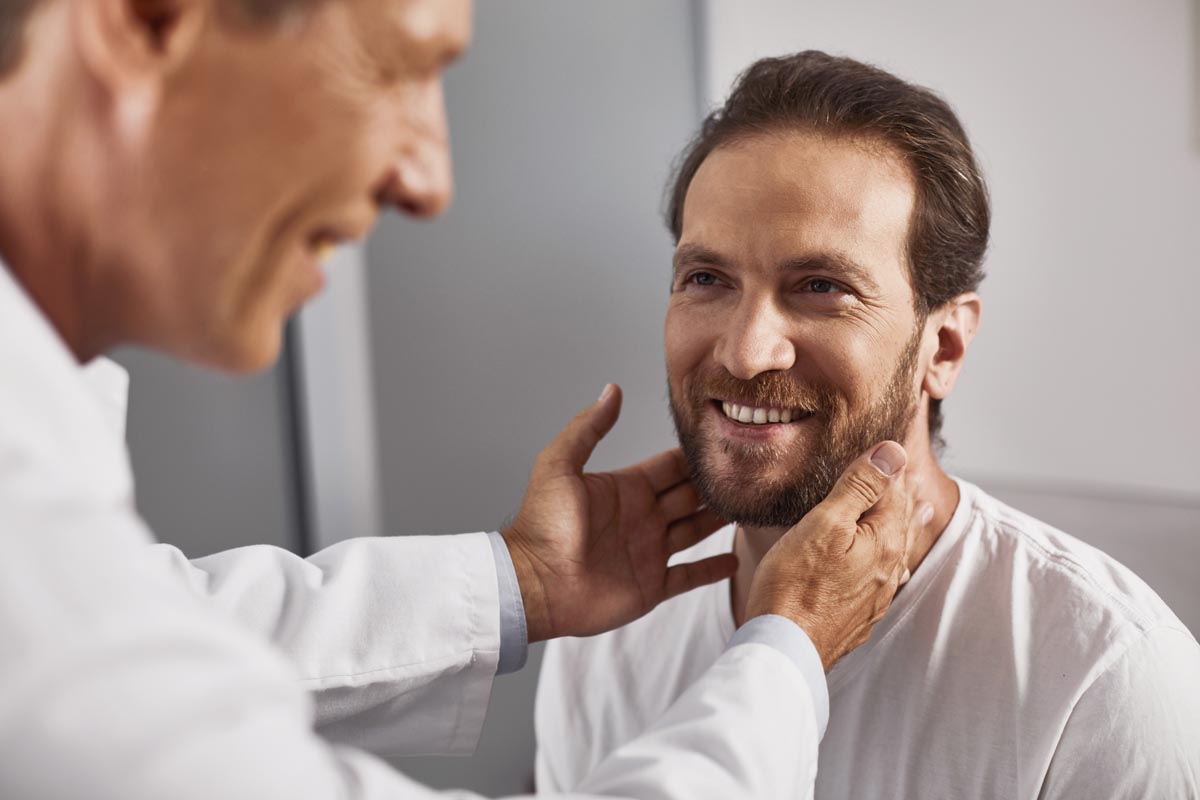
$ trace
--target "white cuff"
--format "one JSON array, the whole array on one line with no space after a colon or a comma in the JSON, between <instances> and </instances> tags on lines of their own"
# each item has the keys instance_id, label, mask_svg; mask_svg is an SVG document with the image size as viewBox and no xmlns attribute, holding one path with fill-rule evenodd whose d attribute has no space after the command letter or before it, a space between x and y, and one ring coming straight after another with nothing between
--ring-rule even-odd
<instances>
[{"instance_id":1,"label":"white cuff","mask_svg":"<svg viewBox=\"0 0 1200 800\"><path fill-rule=\"evenodd\" d=\"M526 663L528 651L528 640L527 623L519 584L507 545L501 534L492 531L488 536L492 547L498 581L500 625L500 647L497 674L506 674L520 670Z\"/></svg>"},{"instance_id":2,"label":"white cuff","mask_svg":"<svg viewBox=\"0 0 1200 800\"><path fill-rule=\"evenodd\" d=\"M785 654L796 664L809 687L817 720L819 738L823 738L828 723L829 713L828 689L822 660L810 638L800 626L785 617L778 615L762 615L753 618L736 631L729 641L728 649L742 644L753 643L763 644L774 648Z\"/></svg>"}]
</instances>

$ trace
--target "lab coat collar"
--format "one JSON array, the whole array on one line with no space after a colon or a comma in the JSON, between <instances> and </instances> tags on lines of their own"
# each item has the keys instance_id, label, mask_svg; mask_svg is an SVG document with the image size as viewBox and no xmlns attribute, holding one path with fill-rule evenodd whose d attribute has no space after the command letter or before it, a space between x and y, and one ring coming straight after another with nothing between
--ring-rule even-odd
<instances>
[{"instance_id":1,"label":"lab coat collar","mask_svg":"<svg viewBox=\"0 0 1200 800\"><path fill-rule=\"evenodd\" d=\"M93 391L99 406L104 412L112 429L121 440L125 439L129 386L129 374L124 368L111 359L100 357L82 368L83 377Z\"/></svg>"}]
</instances>

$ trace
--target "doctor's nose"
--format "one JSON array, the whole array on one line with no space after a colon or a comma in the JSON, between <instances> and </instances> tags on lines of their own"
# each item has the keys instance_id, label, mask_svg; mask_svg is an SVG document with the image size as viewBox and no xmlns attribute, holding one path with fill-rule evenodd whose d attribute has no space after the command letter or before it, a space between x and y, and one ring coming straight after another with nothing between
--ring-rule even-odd
<instances>
[{"instance_id":1,"label":"doctor's nose","mask_svg":"<svg viewBox=\"0 0 1200 800\"><path fill-rule=\"evenodd\" d=\"M432 217L443 213L449 206L453 193L453 176L448 127L443 94L439 85L429 88L418 101L405 108L406 132L386 177L380 186L376 200L381 207L395 207L398 211L417 217Z\"/></svg>"},{"instance_id":2,"label":"doctor's nose","mask_svg":"<svg viewBox=\"0 0 1200 800\"><path fill-rule=\"evenodd\" d=\"M416 217L434 217L444 212L449 206L453 193L453 179L449 149L447 145L421 142L414 151L399 158L382 186L376 199L380 206L396 208L400 212Z\"/></svg>"},{"instance_id":3,"label":"doctor's nose","mask_svg":"<svg viewBox=\"0 0 1200 800\"><path fill-rule=\"evenodd\" d=\"M771 303L766 302L753 305L748 304L731 318L729 327L718 341L714 358L733 376L742 380L750 380L764 372L790 370L796 364L796 349L787 335L786 320Z\"/></svg>"}]
</instances>

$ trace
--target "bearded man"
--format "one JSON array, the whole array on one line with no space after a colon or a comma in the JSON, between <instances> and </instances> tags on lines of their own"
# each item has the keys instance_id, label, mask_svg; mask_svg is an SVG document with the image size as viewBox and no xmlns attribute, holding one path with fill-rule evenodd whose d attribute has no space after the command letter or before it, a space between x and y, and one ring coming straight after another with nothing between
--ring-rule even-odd
<instances>
[{"instance_id":1,"label":"bearded man","mask_svg":"<svg viewBox=\"0 0 1200 800\"><path fill-rule=\"evenodd\" d=\"M865 443L891 437L903 443L933 505L932 520L907 554L911 578L863 646L828 671L828 725L820 748L816 798L1179 798L1200 796L1200 645L1149 587L1113 559L946 474L938 463L943 402L955 385L980 320L982 267L990 216L986 187L961 123L942 99L874 67L813 51L757 62L745 72L722 109L712 113L681 159L670 196L668 223L677 244L665 339L670 400L679 438L703 501L734 524L692 550L692 558L734 551L740 562L733 579L666 603L638 622L600 637L553 642L548 646L538 697L539 789L568 790L599 759L639 733L702 674L746 613L749 580L783 532L817 505ZM748 732L728 730L731 744Z\"/></svg>"}]
</instances>

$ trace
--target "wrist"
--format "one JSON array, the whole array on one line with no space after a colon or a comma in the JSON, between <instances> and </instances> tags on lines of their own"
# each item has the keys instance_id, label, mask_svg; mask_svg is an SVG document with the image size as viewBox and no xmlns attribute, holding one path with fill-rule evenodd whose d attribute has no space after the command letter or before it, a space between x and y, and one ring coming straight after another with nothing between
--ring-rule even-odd
<instances>
[{"instance_id":1,"label":"wrist","mask_svg":"<svg viewBox=\"0 0 1200 800\"><path fill-rule=\"evenodd\" d=\"M528 639L530 643L551 638L549 609L544 584L534 565L534 561L521 544L521 536L515 527L511 526L501 531L501 535L509 551L520 591L525 614Z\"/></svg>"},{"instance_id":2,"label":"wrist","mask_svg":"<svg viewBox=\"0 0 1200 800\"><path fill-rule=\"evenodd\" d=\"M789 602L786 593L777 598L763 597L755 598L746 604L746 622L758 617L773 616L783 617L798 626L808 638L817 652L826 671L832 667L831 650L823 640L819 626L811 613L802 608L796 602Z\"/></svg>"}]
</instances>

